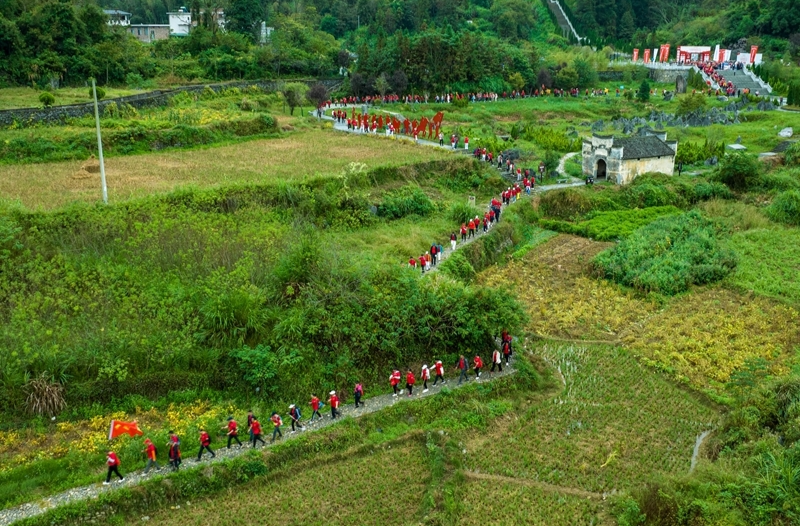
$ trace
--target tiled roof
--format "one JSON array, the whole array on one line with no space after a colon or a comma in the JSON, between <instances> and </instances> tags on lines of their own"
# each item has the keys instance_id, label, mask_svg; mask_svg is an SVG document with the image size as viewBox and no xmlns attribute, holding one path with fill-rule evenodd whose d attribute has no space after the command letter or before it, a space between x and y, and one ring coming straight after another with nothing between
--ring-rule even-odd
<instances>
[{"instance_id":1,"label":"tiled roof","mask_svg":"<svg viewBox=\"0 0 800 526\"><path fill-rule=\"evenodd\" d=\"M636 159L669 156L674 156L676 152L657 136L636 136L625 138L614 138L613 144L613 148L623 147L623 152L622 159Z\"/></svg>"}]
</instances>

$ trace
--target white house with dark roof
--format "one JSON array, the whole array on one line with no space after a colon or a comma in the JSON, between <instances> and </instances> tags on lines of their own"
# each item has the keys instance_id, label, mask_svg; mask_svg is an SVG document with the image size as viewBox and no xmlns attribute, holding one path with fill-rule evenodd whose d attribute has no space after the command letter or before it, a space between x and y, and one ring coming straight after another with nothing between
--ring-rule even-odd
<instances>
[{"instance_id":1,"label":"white house with dark roof","mask_svg":"<svg viewBox=\"0 0 800 526\"><path fill-rule=\"evenodd\" d=\"M108 24L114 26L129 26L131 18L131 13L119 10L114 10L104 9L103 11L106 16L108 16Z\"/></svg>"},{"instance_id":2,"label":"white house with dark roof","mask_svg":"<svg viewBox=\"0 0 800 526\"><path fill-rule=\"evenodd\" d=\"M582 150L582 163L584 176L594 176L596 181L609 180L621 184L626 184L642 173L657 172L672 175L678 146L677 141L667 141L665 132L646 132L645 135L634 136L625 138L595 135L583 141Z\"/></svg>"}]
</instances>

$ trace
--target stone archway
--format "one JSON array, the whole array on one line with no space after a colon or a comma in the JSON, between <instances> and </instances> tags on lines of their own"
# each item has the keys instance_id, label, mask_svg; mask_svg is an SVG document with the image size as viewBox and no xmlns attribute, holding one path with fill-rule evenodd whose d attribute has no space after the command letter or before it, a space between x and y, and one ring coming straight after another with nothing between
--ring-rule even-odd
<instances>
[{"instance_id":1,"label":"stone archway","mask_svg":"<svg viewBox=\"0 0 800 526\"><path fill-rule=\"evenodd\" d=\"M599 180L600 179L606 179L607 175L607 168L606 161L602 159L598 159L597 162L595 179Z\"/></svg>"}]
</instances>

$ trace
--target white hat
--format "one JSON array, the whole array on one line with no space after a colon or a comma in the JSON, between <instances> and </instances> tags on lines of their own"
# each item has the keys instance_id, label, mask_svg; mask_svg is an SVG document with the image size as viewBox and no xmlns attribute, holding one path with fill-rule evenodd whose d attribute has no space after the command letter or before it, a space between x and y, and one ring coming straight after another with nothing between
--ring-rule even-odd
<instances>
[{"instance_id":1,"label":"white hat","mask_svg":"<svg viewBox=\"0 0 800 526\"><path fill-rule=\"evenodd\" d=\"M423 365L422 368L424 369L428 369L428 366L427 365Z\"/></svg>"},{"instance_id":2,"label":"white hat","mask_svg":"<svg viewBox=\"0 0 800 526\"><path fill-rule=\"evenodd\" d=\"M292 403L289 407L289 409L293 408L296 406L293 404Z\"/></svg>"},{"instance_id":3,"label":"white hat","mask_svg":"<svg viewBox=\"0 0 800 526\"><path fill-rule=\"evenodd\" d=\"M332 391L328 394L333 395L335 394L335 391Z\"/></svg>"}]
</instances>

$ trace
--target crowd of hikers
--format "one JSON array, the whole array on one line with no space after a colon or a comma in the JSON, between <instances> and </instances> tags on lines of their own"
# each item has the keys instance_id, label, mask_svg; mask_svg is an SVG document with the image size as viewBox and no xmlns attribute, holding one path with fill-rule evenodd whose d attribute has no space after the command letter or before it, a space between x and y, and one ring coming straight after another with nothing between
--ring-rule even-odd
<instances>
[{"instance_id":1,"label":"crowd of hikers","mask_svg":"<svg viewBox=\"0 0 800 526\"><path fill-rule=\"evenodd\" d=\"M500 336L500 347L493 350L490 361L491 365L490 376L497 370L501 374L504 366L510 367L513 351L513 338L505 329ZM458 385L465 381L469 381L469 369L473 370L476 382L480 380L482 371L485 365L482 357L478 353L470 360L462 354L455 363L455 370L459 372ZM427 364L422 366L419 377L423 387L422 394L429 391L428 383L432 372L435 376L432 385L445 384L445 367L442 361L438 359L433 362L432 370ZM248 410L246 417L246 432L250 435L247 444L254 449L260 444L266 445L263 435L265 432L259 419L254 414L253 410ZM172 471L178 471L182 463L181 440L174 431L170 430L166 444L168 463ZM239 438L240 426L233 416L229 416L225 425L221 428L227 439L227 449L231 448L234 442L241 448L246 447ZM158 461L158 449L150 438L146 436L142 452L147 459L143 475L148 475L152 468L160 469ZM114 451L108 450L106 461L108 470L104 485L110 485L112 475L116 475L121 482L125 480L119 470L120 460ZM200 446L197 456L197 462L201 461L205 452L213 459L216 455L211 447L212 437L208 430L201 428L198 433ZM305 430L306 426L301 423L302 416L300 408L295 403L288 406L288 415L292 433ZM312 394L309 403L312 413L307 425L324 420L321 411L325 404L316 394ZM340 407L342 402L336 391L332 389L327 400L331 421L341 417ZM273 411L269 419L272 429L271 443L283 436L284 421L278 413ZM392 397L397 397L403 394L400 386L404 376L399 369L394 369L388 379L393 392ZM405 375L405 389L408 397L414 396L414 388L417 383L417 378L411 368L407 368ZM356 409L365 405L362 399L365 387L358 381L353 389L354 405Z\"/></svg>"}]
</instances>

